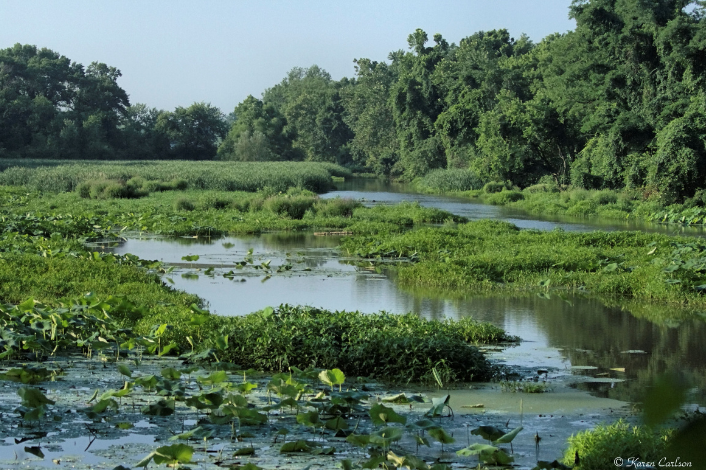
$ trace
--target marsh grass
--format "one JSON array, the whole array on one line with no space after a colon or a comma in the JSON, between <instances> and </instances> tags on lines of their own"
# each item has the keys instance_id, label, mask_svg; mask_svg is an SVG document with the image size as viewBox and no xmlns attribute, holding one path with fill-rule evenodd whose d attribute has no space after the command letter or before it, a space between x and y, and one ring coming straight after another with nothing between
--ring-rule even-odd
<instances>
[{"instance_id":1,"label":"marsh grass","mask_svg":"<svg viewBox=\"0 0 706 470\"><path fill-rule=\"evenodd\" d=\"M99 161L55 161L26 159L28 160L0 160L0 185L22 186L39 191L61 192L74 191L81 183L106 180L125 182L137 177L147 181L169 182L182 181L191 188L251 192L267 188L284 192L292 186L320 193L333 188L331 176L346 177L352 175L345 168L329 163L305 162L227 162L157 161L124 161L107 163Z\"/></svg>"},{"instance_id":2,"label":"marsh grass","mask_svg":"<svg viewBox=\"0 0 706 470\"><path fill-rule=\"evenodd\" d=\"M416 261L396 267L398 280L402 285L443 290L463 290L467 292L480 292L503 289L538 291L559 288L645 301L655 301L690 306L703 306L706 302L702 294L706 280L706 272L700 260L706 255L706 247L700 242L689 239L637 232L610 232L568 233L561 231L547 232L520 230L512 224L496 221L479 221L461 224L456 227L424 228L386 237L359 236L344 240L342 245L348 254L368 259L415 257Z\"/></svg>"}]
</instances>

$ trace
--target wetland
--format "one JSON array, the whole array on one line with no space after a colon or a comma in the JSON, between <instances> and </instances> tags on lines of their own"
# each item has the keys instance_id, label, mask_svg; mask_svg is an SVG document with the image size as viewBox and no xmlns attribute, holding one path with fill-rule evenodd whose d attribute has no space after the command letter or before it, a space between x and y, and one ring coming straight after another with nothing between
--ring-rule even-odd
<instances>
[{"instance_id":1,"label":"wetland","mask_svg":"<svg viewBox=\"0 0 706 470\"><path fill-rule=\"evenodd\" d=\"M539 461L574 462L569 437L621 419L638 424L645 392L666 373L679 370L688 390L685 411L704 405L704 316L700 292L703 248L697 228L674 236L674 227L595 226L583 219L540 218L452 198L405 193L393 185L366 180L320 196L303 189L249 193L203 189L161 190L137 199L81 197L78 192L37 193L25 188L3 188L2 290L5 316L4 343L3 425L0 458L9 469L71 464L76 468L124 468L168 462L202 468L319 468L368 466L423 468L462 468L509 463L529 469ZM65 312L90 312L99 322L113 322L100 335L64 331L75 321ZM488 442L480 437L482 426L492 426L504 432Z\"/></svg>"}]
</instances>

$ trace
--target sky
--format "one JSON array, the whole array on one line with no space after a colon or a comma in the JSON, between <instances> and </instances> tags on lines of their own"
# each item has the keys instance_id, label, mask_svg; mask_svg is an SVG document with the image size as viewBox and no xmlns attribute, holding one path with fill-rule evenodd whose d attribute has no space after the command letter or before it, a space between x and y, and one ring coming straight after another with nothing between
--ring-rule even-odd
<instances>
[{"instance_id":1,"label":"sky","mask_svg":"<svg viewBox=\"0 0 706 470\"><path fill-rule=\"evenodd\" d=\"M0 0L0 49L19 43L47 47L79 63L103 62L121 70L120 86L129 94L131 104L144 103L156 108L169 110L201 101L217 106L227 114L249 94L260 98L264 90L280 82L294 66L307 67L316 64L329 72L334 79L354 76L353 58L386 61L389 52L407 48L407 36L417 28L425 30L430 38L440 32L447 41L456 43L477 31L506 28L514 38L526 33L536 43L549 34L571 30L576 24L567 17L571 0L376 0L277 0L188 0Z\"/></svg>"}]
</instances>

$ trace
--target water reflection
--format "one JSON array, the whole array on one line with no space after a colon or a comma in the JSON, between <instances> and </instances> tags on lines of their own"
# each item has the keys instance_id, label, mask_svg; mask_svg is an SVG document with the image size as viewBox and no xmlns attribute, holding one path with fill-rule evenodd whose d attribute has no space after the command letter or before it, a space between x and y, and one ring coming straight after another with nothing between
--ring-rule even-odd
<instances>
[{"instance_id":1,"label":"water reflection","mask_svg":"<svg viewBox=\"0 0 706 470\"><path fill-rule=\"evenodd\" d=\"M619 383L593 383L581 385L596 394L622 400L636 400L657 374L680 368L692 378L691 382L706 390L706 322L691 317L682 320L650 321L665 317L658 307L639 306L638 316L630 314L631 304L608 306L599 299L578 295L550 293L547 299L531 294L517 296L497 295L484 297L401 289L396 283L394 273L377 272L340 257L336 249L340 237L319 237L312 234L292 234L274 233L205 242L193 239L131 239L114 250L118 253L131 253L146 259L159 259L179 267L172 276L175 286L207 300L212 311L222 315L242 315L267 307L284 303L316 306L332 310L357 310L368 313L384 310L395 313L413 312L427 318L442 319L468 316L495 324L525 340L519 346L505 350L499 358L511 365L533 368L555 368L560 373L578 372L571 366L592 366L597 368L586 372L596 379L627 379ZM292 270L265 278L261 270L232 268L245 257L249 249L253 249L255 263L270 259L273 270L284 263L292 263ZM193 263L181 261L182 256L198 254L200 259ZM233 280L222 276L230 269L237 273ZM205 267L214 266L213 276L204 275ZM704 397L700 397L698 403L706 404ZM645 353L626 353L636 349ZM196 274L185 279L179 275Z\"/></svg>"}]
</instances>

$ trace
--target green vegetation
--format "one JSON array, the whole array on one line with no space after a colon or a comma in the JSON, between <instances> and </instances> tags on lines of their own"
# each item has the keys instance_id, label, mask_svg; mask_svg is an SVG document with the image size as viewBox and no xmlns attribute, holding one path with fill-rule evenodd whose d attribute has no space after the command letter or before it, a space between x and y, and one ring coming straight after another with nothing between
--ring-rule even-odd
<instances>
[{"instance_id":1,"label":"green vegetation","mask_svg":"<svg viewBox=\"0 0 706 470\"><path fill-rule=\"evenodd\" d=\"M293 68L281 82L264 91L260 100L249 95L227 118L217 109L203 102L169 112L129 103L128 94L116 84L121 72L100 62L84 67L53 51L20 44L0 51L0 61L5 71L0 78L0 158L121 159L215 159L242 161L306 160L337 163L366 172L408 180L423 178L421 185L439 191L478 190L487 183L500 180L537 191L537 184L554 184L584 189L638 190L666 206L691 198L705 188L706 69L702 65L706 11L700 2L665 0L646 5L620 0L574 0L567 13L577 22L574 31L551 35L534 44L525 34L514 39L506 29L474 33L451 45L438 33L431 38L419 28L406 38L409 51L390 52L387 63L358 57L355 77L336 80L318 66ZM495 203L518 203L519 194L492 197ZM590 204L581 204L576 214L591 213Z\"/></svg>"},{"instance_id":2,"label":"green vegetation","mask_svg":"<svg viewBox=\"0 0 706 470\"><path fill-rule=\"evenodd\" d=\"M227 360L262 370L286 370L288 366L304 368L310 365L326 368L339 367L349 375L374 377L383 380L423 382L433 382L432 369L436 369L445 382L471 381L491 377L490 366L478 350L468 344L493 343L510 340L500 328L468 319L453 321L424 320L413 314L397 315L382 313L369 315L356 312L331 312L314 308L294 307L284 305L273 311L267 311L243 317L224 320L220 333L238 339L238 343L228 349L224 356Z\"/></svg>"},{"instance_id":3,"label":"green vegetation","mask_svg":"<svg viewBox=\"0 0 706 470\"><path fill-rule=\"evenodd\" d=\"M617 457L621 457L627 464L627 459L632 457L642 462L658 462L665 456L668 440L673 431L657 431L644 426L633 426L621 420L609 425L601 425L592 430L583 432L569 438L569 446L565 453L564 463L573 466L577 452L580 459L580 470L603 470L612 465Z\"/></svg>"},{"instance_id":4,"label":"green vegetation","mask_svg":"<svg viewBox=\"0 0 706 470\"><path fill-rule=\"evenodd\" d=\"M362 235L346 239L341 246L350 254L371 260L404 259L411 261L396 266L398 282L408 286L479 292L504 289L533 290L556 288L575 289L601 295L690 306L703 306L706 302L702 294L706 284L706 268L703 262L706 246L699 241L637 232L617 232L567 233L557 230L551 232L521 231L511 224L497 221L467 222L456 227L424 228L390 236L384 239Z\"/></svg>"},{"instance_id":5,"label":"green vegetation","mask_svg":"<svg viewBox=\"0 0 706 470\"><path fill-rule=\"evenodd\" d=\"M106 183L124 185L132 181L139 191L150 192L186 188L252 192L264 189L283 192L292 187L323 193L333 187L331 176L350 176L350 172L339 166L325 163L287 162L254 163L246 162L170 162L130 161L105 163L97 161L66 162L39 160L1 160L0 185L24 186L35 191L63 192L77 190L82 183L95 185L102 181Z\"/></svg>"},{"instance_id":6,"label":"green vegetation","mask_svg":"<svg viewBox=\"0 0 706 470\"><path fill-rule=\"evenodd\" d=\"M52 308L73 303L87 291L98 297L118 296L134 308L118 308L111 312L111 319L141 335L153 334L155 325L170 324L169 328L160 333L163 341L173 342L182 351L195 341L217 349L221 336L236 337L240 340L218 356L265 370L285 370L289 365L304 368L310 365L342 368L347 374L372 375L398 381L428 381L434 367L450 382L490 376L491 370L481 353L469 344L508 340L502 331L489 325L465 321L444 323L422 320L414 316L372 315L282 307L270 315L258 314L240 318L200 317L199 298L165 287L159 275L166 270L159 262L141 260L131 255L118 256L89 251L82 242L115 237L115 230L133 229L173 234L196 235L251 231L255 220L262 228L345 227L355 231L398 231L415 224L443 221L449 217L448 213L411 204L389 207L364 208L351 201L321 200L309 191L292 189L285 194L233 193L206 191L174 191L153 193L140 199L87 199L74 192L55 195L28 194L18 189L4 189L0 206L3 214L0 238L0 300L19 305L29 296ZM39 212L49 204L72 215Z\"/></svg>"}]
</instances>

